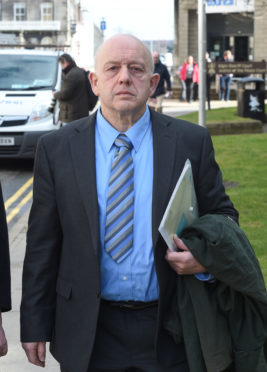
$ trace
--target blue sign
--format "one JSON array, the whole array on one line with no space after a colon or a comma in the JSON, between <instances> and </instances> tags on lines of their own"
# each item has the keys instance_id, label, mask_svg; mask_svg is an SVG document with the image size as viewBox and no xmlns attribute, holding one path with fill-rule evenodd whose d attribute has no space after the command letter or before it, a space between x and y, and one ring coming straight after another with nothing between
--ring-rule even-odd
<instances>
[{"instance_id":1,"label":"blue sign","mask_svg":"<svg viewBox=\"0 0 267 372\"><path fill-rule=\"evenodd\" d=\"M100 23L100 30L102 31L106 30L106 21L104 20L103 19Z\"/></svg>"},{"instance_id":2,"label":"blue sign","mask_svg":"<svg viewBox=\"0 0 267 372\"><path fill-rule=\"evenodd\" d=\"M235 5L235 0L207 0L207 6L224 6Z\"/></svg>"}]
</instances>

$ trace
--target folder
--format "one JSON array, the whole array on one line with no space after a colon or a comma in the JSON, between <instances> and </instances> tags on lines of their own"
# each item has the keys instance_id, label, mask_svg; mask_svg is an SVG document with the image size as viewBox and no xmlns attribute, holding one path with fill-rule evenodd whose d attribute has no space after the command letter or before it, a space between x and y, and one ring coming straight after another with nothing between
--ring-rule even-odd
<instances>
[{"instance_id":1,"label":"folder","mask_svg":"<svg viewBox=\"0 0 267 372\"><path fill-rule=\"evenodd\" d=\"M177 250L176 246L173 240L174 234L180 235L181 231L186 227L193 223L194 220L198 218L198 207L196 195L194 186L192 169L190 160L187 159L184 166L183 170L178 180L174 190L168 204L159 227L159 230L169 249L173 251Z\"/></svg>"}]
</instances>

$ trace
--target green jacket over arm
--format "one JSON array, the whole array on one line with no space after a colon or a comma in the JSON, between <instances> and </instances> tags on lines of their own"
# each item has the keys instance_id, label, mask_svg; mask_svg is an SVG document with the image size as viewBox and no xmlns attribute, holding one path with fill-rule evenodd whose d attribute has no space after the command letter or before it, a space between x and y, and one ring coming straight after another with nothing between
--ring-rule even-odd
<instances>
[{"instance_id":1,"label":"green jacket over arm","mask_svg":"<svg viewBox=\"0 0 267 372\"><path fill-rule=\"evenodd\" d=\"M258 261L250 244L244 233L232 219L223 215L205 215L183 231L181 237L194 256L216 279L215 283L201 282L194 275L182 276L177 275L177 292L174 297L170 311L165 320L165 327L173 336L177 342L184 342L191 372L218 372L222 371L232 364L235 372L267 372L266 354L264 357L264 343L266 348L267 326L267 295L264 281Z\"/></svg>"}]
</instances>

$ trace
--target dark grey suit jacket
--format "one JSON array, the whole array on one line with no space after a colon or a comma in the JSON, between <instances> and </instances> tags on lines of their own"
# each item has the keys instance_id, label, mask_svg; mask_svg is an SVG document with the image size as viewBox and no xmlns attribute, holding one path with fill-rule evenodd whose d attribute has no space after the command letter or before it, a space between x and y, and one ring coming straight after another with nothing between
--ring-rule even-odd
<instances>
[{"instance_id":1,"label":"dark grey suit jacket","mask_svg":"<svg viewBox=\"0 0 267 372\"><path fill-rule=\"evenodd\" d=\"M95 115L75 122L54 133L41 138L36 155L33 203L30 215L23 275L23 294L21 308L21 338L22 342L43 341L51 341L51 351L58 361L70 371L84 372L88 365L94 339L100 302L99 225L95 161ZM210 137L206 130L196 125L159 114L151 112L153 131L154 163L152 222L152 234L156 269L159 283L159 312L157 334L157 355L164 365L168 365L168 336L163 329L162 320L173 292L176 275L164 258L167 248L158 231L158 227L169 199L187 158L191 160L200 214L213 213L228 214L237 220L237 214L223 187L221 174L214 158L214 153Z\"/></svg>"},{"instance_id":2,"label":"dark grey suit jacket","mask_svg":"<svg viewBox=\"0 0 267 372\"><path fill-rule=\"evenodd\" d=\"M2 312L9 311L11 307L10 271L9 245L8 240L8 233L6 220L6 216L2 192L1 182L0 184L0 309Z\"/></svg>"}]
</instances>

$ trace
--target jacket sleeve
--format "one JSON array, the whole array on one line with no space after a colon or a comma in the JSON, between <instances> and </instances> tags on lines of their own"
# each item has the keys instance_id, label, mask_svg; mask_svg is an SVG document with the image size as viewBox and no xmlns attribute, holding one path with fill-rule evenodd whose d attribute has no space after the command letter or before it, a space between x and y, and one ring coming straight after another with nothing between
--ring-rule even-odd
<instances>
[{"instance_id":1,"label":"jacket sleeve","mask_svg":"<svg viewBox=\"0 0 267 372\"><path fill-rule=\"evenodd\" d=\"M215 214L222 214L230 216L238 223L238 214L226 192L223 183L221 171L215 159L214 149L210 135L206 130L204 137L203 135L199 162L198 166L194 173L194 178L196 174L196 179L194 179L196 192L199 206L199 212L200 216L208 213Z\"/></svg>"},{"instance_id":2,"label":"jacket sleeve","mask_svg":"<svg viewBox=\"0 0 267 372\"><path fill-rule=\"evenodd\" d=\"M9 250L8 233L6 220L6 216L3 199L2 192L1 183L0 186L0 311L4 312L5 311L9 311L11 308L11 296L10 263Z\"/></svg>"},{"instance_id":3,"label":"jacket sleeve","mask_svg":"<svg viewBox=\"0 0 267 372\"><path fill-rule=\"evenodd\" d=\"M62 81L62 83L60 91L56 92L54 95L55 98L61 101L65 101L70 99L71 98L72 98L75 93L75 91L79 86L81 82L79 77L78 74L72 73L72 71L70 71L67 75Z\"/></svg>"},{"instance_id":4,"label":"jacket sleeve","mask_svg":"<svg viewBox=\"0 0 267 372\"><path fill-rule=\"evenodd\" d=\"M38 147L35 161L33 195L33 202L30 214L27 236L27 243L23 269L21 313L21 342L50 341L54 323L54 318L56 295L56 283L58 268L58 264L61 246L62 236L61 229L55 197L55 193L53 176L50 167L44 143L41 138Z\"/></svg>"},{"instance_id":5,"label":"jacket sleeve","mask_svg":"<svg viewBox=\"0 0 267 372\"><path fill-rule=\"evenodd\" d=\"M186 79L186 68L187 66L185 62L182 66L180 74L180 79L183 81L187 80Z\"/></svg>"}]
</instances>

